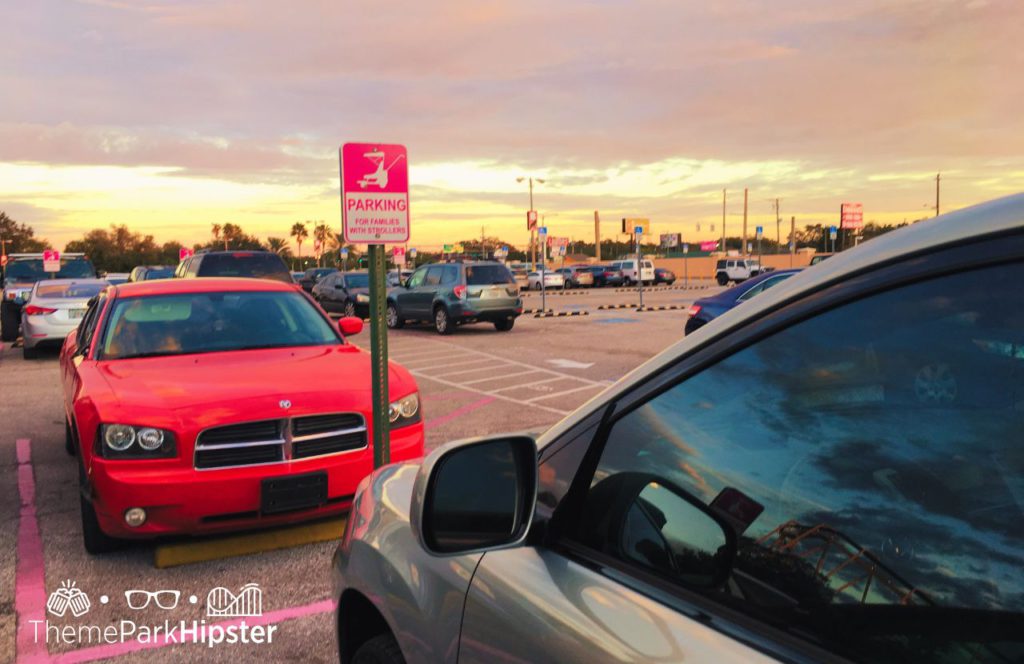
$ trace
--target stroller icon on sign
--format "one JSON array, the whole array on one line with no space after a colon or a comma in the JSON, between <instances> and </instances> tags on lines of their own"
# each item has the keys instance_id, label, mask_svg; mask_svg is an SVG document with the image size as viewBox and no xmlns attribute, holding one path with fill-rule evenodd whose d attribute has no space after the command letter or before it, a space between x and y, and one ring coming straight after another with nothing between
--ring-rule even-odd
<instances>
[{"instance_id":1,"label":"stroller icon on sign","mask_svg":"<svg viewBox=\"0 0 1024 664\"><path fill-rule=\"evenodd\" d=\"M384 163L386 154L380 150L374 150L369 152L364 153L363 156L375 164L376 170L363 176L363 178L357 181L360 187L364 189L369 185L376 185L381 189L387 187L389 178L388 173L395 164L405 156L400 154L385 168Z\"/></svg>"}]
</instances>

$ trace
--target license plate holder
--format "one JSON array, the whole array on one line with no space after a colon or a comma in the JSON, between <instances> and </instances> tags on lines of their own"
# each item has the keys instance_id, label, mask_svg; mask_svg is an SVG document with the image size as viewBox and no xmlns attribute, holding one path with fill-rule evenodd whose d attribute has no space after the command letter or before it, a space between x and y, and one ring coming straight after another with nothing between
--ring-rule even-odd
<instances>
[{"instance_id":1,"label":"license plate holder","mask_svg":"<svg viewBox=\"0 0 1024 664\"><path fill-rule=\"evenodd\" d=\"M275 514L317 507L327 503L327 471L320 471L299 475L263 479L261 483L261 514Z\"/></svg>"}]
</instances>

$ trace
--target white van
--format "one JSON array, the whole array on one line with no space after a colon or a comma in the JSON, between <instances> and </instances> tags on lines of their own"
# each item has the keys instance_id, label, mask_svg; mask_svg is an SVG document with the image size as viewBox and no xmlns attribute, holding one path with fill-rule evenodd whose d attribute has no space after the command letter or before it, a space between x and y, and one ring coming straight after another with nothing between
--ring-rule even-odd
<instances>
[{"instance_id":1,"label":"white van","mask_svg":"<svg viewBox=\"0 0 1024 664\"><path fill-rule=\"evenodd\" d=\"M642 280L645 285L652 284L655 277L654 266L652 260L644 259L642 262L641 274L639 280L637 273L637 259L626 259L612 262L610 266L614 269L621 270L624 278L624 285L632 285Z\"/></svg>"}]
</instances>

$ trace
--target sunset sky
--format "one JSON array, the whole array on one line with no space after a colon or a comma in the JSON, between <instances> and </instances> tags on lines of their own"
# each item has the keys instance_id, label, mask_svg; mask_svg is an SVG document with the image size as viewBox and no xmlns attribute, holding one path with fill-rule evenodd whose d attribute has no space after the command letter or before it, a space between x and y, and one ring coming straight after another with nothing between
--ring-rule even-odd
<instances>
[{"instance_id":1,"label":"sunset sky","mask_svg":"<svg viewBox=\"0 0 1024 664\"><path fill-rule=\"evenodd\" d=\"M691 242L720 234L721 189L729 189L729 233L740 228L743 188L749 186L751 225L763 224L774 238L773 198L780 197L783 219L796 215L798 225L835 221L841 201L863 202L866 221L892 222L934 215L935 173L942 171L943 212L1024 189L1024 5L1018 0L911 1L655 0L212 2L125 0L5 2L0 43L0 208L59 247L88 229L120 222L164 240L206 241L212 223L232 222L261 237L285 236L294 221L323 219L340 231L337 150L343 141L381 141L407 144L410 159L412 244L427 248L485 233L523 244L528 195L517 176L539 176L534 200L552 234L592 240L593 210L601 211L604 237L613 237L621 216L649 217L653 233L680 232Z\"/></svg>"}]
</instances>

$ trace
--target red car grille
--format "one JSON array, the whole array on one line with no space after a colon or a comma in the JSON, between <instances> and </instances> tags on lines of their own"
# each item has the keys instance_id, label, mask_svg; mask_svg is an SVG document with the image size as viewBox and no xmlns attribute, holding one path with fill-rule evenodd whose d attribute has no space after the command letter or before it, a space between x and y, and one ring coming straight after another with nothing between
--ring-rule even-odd
<instances>
[{"instance_id":1,"label":"red car grille","mask_svg":"<svg viewBox=\"0 0 1024 664\"><path fill-rule=\"evenodd\" d=\"M194 464L197 469L210 469L276 463L362 449L367 446L367 429L363 416L357 413L339 413L243 423L208 429L200 433L196 442Z\"/></svg>"}]
</instances>

